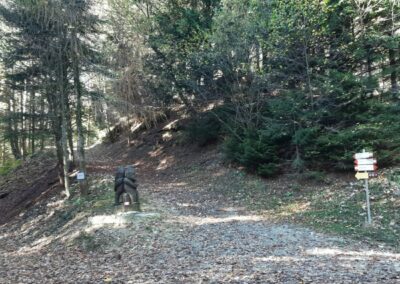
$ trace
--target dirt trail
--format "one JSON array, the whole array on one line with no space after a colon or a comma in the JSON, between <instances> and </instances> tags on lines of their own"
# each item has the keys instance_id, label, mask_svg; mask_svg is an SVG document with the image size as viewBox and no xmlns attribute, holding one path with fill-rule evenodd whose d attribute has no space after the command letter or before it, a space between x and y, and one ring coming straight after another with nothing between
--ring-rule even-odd
<instances>
[{"instance_id":1,"label":"dirt trail","mask_svg":"<svg viewBox=\"0 0 400 284\"><path fill-rule=\"evenodd\" d=\"M154 198L159 198L168 209L169 217L165 222L172 224L176 227L173 239L165 237L161 232L152 244L152 254L139 263L146 268L146 264L152 267L150 276L146 273L135 275L134 283L292 283L400 283L400 255L388 250L371 247L352 241L316 233L311 230L287 224L275 224L270 222L267 217L258 215L236 206L229 201L225 202L216 196L210 195L208 191L195 184L170 181L158 184ZM212 175L213 171L209 169L208 175ZM155 187L150 182L147 187ZM205 178L207 174L198 176Z\"/></svg>"},{"instance_id":2,"label":"dirt trail","mask_svg":"<svg viewBox=\"0 0 400 284\"><path fill-rule=\"evenodd\" d=\"M43 207L32 209L38 211L26 220L18 219L0 229L0 283L400 283L400 255L387 248L368 246L358 242L316 233L311 230L288 224L275 224L268 220L268 216L263 216L247 210L234 200L220 194L216 188L224 183L229 186L229 174L233 173L222 165L215 149L197 152L192 149L172 149L143 146L140 151L132 149L118 159L96 153L92 154L91 172L110 180L114 165L125 163L135 163L139 169L140 189L147 211L158 213L160 217L124 226L101 226L93 228L84 220L80 220L79 226L68 231L59 231L54 235L39 230L40 224L48 224L50 216ZM102 244L98 249L89 251L73 245L67 240L84 230L90 232L97 243Z\"/></svg>"}]
</instances>

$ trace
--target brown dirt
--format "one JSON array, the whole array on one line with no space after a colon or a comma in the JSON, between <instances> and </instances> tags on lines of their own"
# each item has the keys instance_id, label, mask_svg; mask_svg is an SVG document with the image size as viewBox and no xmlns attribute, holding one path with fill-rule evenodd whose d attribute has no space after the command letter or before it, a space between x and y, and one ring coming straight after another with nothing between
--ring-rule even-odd
<instances>
[{"instance_id":1,"label":"brown dirt","mask_svg":"<svg viewBox=\"0 0 400 284\"><path fill-rule=\"evenodd\" d=\"M15 216L34 204L44 195L50 190L54 189L58 179L58 172L56 168L53 168L34 181L30 186L9 192L4 198L0 199L0 225L4 224L11 220Z\"/></svg>"},{"instance_id":2,"label":"brown dirt","mask_svg":"<svg viewBox=\"0 0 400 284\"><path fill-rule=\"evenodd\" d=\"M40 198L45 196L52 189L57 189L58 176L58 172L53 159L43 155L42 156L31 158L24 162L12 172L1 179L0 184L0 225L7 223L17 215L36 203Z\"/></svg>"}]
</instances>

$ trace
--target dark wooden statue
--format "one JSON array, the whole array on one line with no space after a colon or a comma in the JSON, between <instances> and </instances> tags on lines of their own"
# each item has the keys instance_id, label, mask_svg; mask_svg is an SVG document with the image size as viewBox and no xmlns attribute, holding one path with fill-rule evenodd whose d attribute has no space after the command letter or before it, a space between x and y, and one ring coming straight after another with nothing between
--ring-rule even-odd
<instances>
[{"instance_id":1,"label":"dark wooden statue","mask_svg":"<svg viewBox=\"0 0 400 284\"><path fill-rule=\"evenodd\" d=\"M136 179L135 171L133 166L129 165L125 167L121 166L117 169L115 177L115 184L114 188L115 192L115 205L121 205L121 199L123 199L124 205L139 205L139 196L137 188L138 187ZM130 204L124 204L128 202Z\"/></svg>"}]
</instances>

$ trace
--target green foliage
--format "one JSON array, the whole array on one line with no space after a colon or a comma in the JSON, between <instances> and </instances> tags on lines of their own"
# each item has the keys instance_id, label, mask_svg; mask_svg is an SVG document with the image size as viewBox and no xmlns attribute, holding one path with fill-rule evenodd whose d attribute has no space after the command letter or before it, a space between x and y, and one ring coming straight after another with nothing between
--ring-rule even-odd
<instances>
[{"instance_id":1,"label":"green foliage","mask_svg":"<svg viewBox=\"0 0 400 284\"><path fill-rule=\"evenodd\" d=\"M165 4L164 8L155 13L153 19L154 27L150 33L148 41L150 48L155 52L148 57L146 66L147 72L154 74L156 79L149 82L151 91L155 94L158 100L168 103L178 99L189 107L190 105L189 97L200 93L204 96L203 88L198 82L202 79L207 82L210 82L213 75L211 69L204 70L203 66L209 66L210 62L207 62L207 57L203 56L205 47L209 45L208 40L208 32L210 32L215 9L219 6L220 0L206 0L194 1L182 0L174 1L168 0Z\"/></svg>"},{"instance_id":2,"label":"green foliage","mask_svg":"<svg viewBox=\"0 0 400 284\"><path fill-rule=\"evenodd\" d=\"M230 110L220 114L219 109L199 115L187 126L183 135L187 141L203 146L225 136L224 150L229 159L244 166L247 170L265 176L273 176L287 169L306 174L308 170L348 170L352 168L352 154L363 149L374 151L383 166L395 164L400 161L399 86L399 23L400 5L392 1L354 1L280 0L262 1L240 0L206 0L126 1L111 0L109 16L108 51L117 84L104 84L104 90L126 102L140 102L140 111L147 106L183 104L192 115L212 103L222 104ZM43 107L53 113L51 126L61 125L57 119L65 103L60 104L59 97L66 90L71 103L76 101L74 88L81 84L72 82L77 56L96 61L90 42L98 21L89 12L89 1L69 3L57 0L34 4L18 0L9 0L9 5L0 5L0 13L4 21L16 30L3 56L10 84L8 93L20 93L26 87L50 101ZM4 137L10 140L10 149L16 157L25 134L19 125L24 125L24 116L12 102L12 97L7 97L5 101L10 110L2 119ZM116 128L108 133L105 141L116 142L123 130ZM81 44L82 54L71 48L76 39ZM90 72L90 65L82 61L82 73Z\"/></svg>"},{"instance_id":3,"label":"green foliage","mask_svg":"<svg viewBox=\"0 0 400 284\"><path fill-rule=\"evenodd\" d=\"M396 169L394 170L393 170L387 174L387 178L389 182L393 184L399 189L400 189L400 169Z\"/></svg>"},{"instance_id":4,"label":"green foliage","mask_svg":"<svg viewBox=\"0 0 400 284\"><path fill-rule=\"evenodd\" d=\"M2 176L6 175L16 168L21 164L21 160L9 160L0 166L0 176Z\"/></svg>"},{"instance_id":5,"label":"green foliage","mask_svg":"<svg viewBox=\"0 0 400 284\"><path fill-rule=\"evenodd\" d=\"M224 144L224 149L228 158L245 166L248 170L253 171L263 176L271 176L276 175L279 171L278 162L279 164L279 158L277 154L278 145L274 144L272 138L270 141L271 136L269 136L264 133L254 130L252 131L247 131L243 136L243 140L239 140L235 137L228 137Z\"/></svg>"},{"instance_id":6,"label":"green foliage","mask_svg":"<svg viewBox=\"0 0 400 284\"><path fill-rule=\"evenodd\" d=\"M308 171L304 173L303 176L306 180L318 182L316 183L327 183L327 177L326 173L319 171Z\"/></svg>"},{"instance_id":7,"label":"green foliage","mask_svg":"<svg viewBox=\"0 0 400 284\"><path fill-rule=\"evenodd\" d=\"M190 143L195 143L200 146L205 146L209 144L217 141L221 133L222 127L220 121L216 118L214 114L208 112L203 114L196 118L187 125L185 131L186 137L186 141Z\"/></svg>"},{"instance_id":8,"label":"green foliage","mask_svg":"<svg viewBox=\"0 0 400 284\"><path fill-rule=\"evenodd\" d=\"M267 106L262 113L265 122L257 129L242 131L236 131L241 139L228 133L224 148L228 158L243 165L249 170L264 176L270 176L279 172L279 170L288 160L292 160L291 167L297 172L302 171L306 168L315 169L321 168L331 170L351 170L353 166L353 154L364 149L375 152L379 160L379 164L383 166L392 165L399 161L400 139L399 131L400 119L398 115L398 106L381 102L374 98L369 98L359 104L359 109L354 105L351 112L348 105L341 107L337 105L335 110L342 119L334 123L325 116L326 110L325 105L314 109L315 116L322 118L317 122L313 122L314 118L309 111L304 111L304 106L298 98L298 94L287 94L269 101Z\"/></svg>"}]
</instances>

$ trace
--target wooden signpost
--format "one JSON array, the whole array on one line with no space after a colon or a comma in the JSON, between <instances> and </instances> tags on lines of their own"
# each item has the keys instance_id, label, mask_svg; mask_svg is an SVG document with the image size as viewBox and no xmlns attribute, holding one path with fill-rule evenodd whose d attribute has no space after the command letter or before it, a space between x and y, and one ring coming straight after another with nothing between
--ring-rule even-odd
<instances>
[{"instance_id":1,"label":"wooden signpost","mask_svg":"<svg viewBox=\"0 0 400 284\"><path fill-rule=\"evenodd\" d=\"M368 181L370 177L373 177L377 175L377 160L373 158L373 153L369 152L365 152L365 149L362 153L358 153L354 155L355 162L354 160L356 174L355 177L359 180L365 180L366 203L367 207L367 223L370 224L372 223L371 213L370 206L369 189L369 185Z\"/></svg>"}]
</instances>

